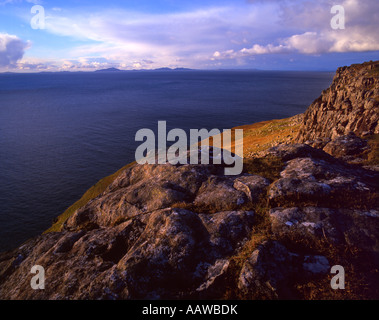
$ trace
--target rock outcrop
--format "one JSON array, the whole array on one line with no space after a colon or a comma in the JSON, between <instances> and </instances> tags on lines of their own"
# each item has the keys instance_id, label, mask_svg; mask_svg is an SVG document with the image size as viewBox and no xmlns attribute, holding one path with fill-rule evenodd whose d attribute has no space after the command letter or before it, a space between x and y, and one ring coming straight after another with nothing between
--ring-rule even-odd
<instances>
[{"instance_id":1,"label":"rock outcrop","mask_svg":"<svg viewBox=\"0 0 379 320\"><path fill-rule=\"evenodd\" d=\"M322 92L321 96L312 103L305 113L303 121L297 139L300 143L325 139L333 139L353 132L358 136L369 134L379 133L379 127L378 123L379 115L379 61L378 61L338 68L336 74L330 87Z\"/></svg>"},{"instance_id":2,"label":"rock outcrop","mask_svg":"<svg viewBox=\"0 0 379 320\"><path fill-rule=\"evenodd\" d=\"M104 192L77 210L65 222L61 231L44 234L26 242L18 248L0 254L0 299L314 299L379 299L378 279L379 249L379 172L346 162L364 151L368 143L353 134L343 135L347 131L377 131L374 96L378 91L378 83L367 75L378 64L367 64L364 69L356 67L339 69L333 84L307 111L300 140L321 139L315 148L308 144L279 145L268 150L259 158L245 159L244 170L239 176L225 176L223 165L132 165L122 171ZM343 266L347 275L346 290L333 290L330 285L330 268L335 265ZM45 271L45 288L37 291L31 288L31 270L34 265L41 265ZM350 100L349 108L335 107L340 102ZM343 115L347 117L346 130L340 130ZM361 92L356 83L367 88ZM356 108L358 101L363 102L363 107ZM354 119L346 110L355 114ZM354 71L353 77L346 77Z\"/></svg>"},{"instance_id":3,"label":"rock outcrop","mask_svg":"<svg viewBox=\"0 0 379 320\"><path fill-rule=\"evenodd\" d=\"M14 251L2 254L0 258L1 280L0 297L8 299L148 299L171 298L222 298L225 294L228 281L235 281L235 293L244 298L280 298L295 297L296 293L287 293L293 289L293 279L305 281L327 275L331 264L337 264L325 252L293 245L299 241L310 243L325 241L329 244L356 248L376 262L379 252L379 213L375 207L377 199L372 198L377 191L378 173L349 165L307 145L284 145L270 150L270 157L282 158L283 164L279 179L271 181L264 177L244 172L239 176L224 176L222 168L211 165L135 165L121 173L103 194L75 212L66 222L62 232L45 234L29 241ZM45 290L33 290L30 286L30 271L33 265L42 265L46 270ZM268 214L270 233L259 246L251 247L249 242L262 224L262 217ZM233 259L246 249L251 253L239 268L231 267Z\"/></svg>"}]
</instances>

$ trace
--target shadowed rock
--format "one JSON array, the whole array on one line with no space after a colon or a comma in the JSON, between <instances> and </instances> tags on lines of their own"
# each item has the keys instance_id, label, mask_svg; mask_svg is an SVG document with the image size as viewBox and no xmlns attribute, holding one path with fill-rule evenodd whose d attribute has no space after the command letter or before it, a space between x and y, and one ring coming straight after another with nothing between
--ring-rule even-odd
<instances>
[{"instance_id":1,"label":"shadowed rock","mask_svg":"<svg viewBox=\"0 0 379 320\"><path fill-rule=\"evenodd\" d=\"M371 298L379 297L377 286L377 267L379 260L379 234L378 189L379 173L348 163L366 150L366 141L347 132L377 132L378 104L377 62L338 69L333 84L310 107L305 114L298 141L308 144L279 145L263 152L263 158L246 166L244 173L236 176L225 176L224 165L132 165L122 171L102 193L74 212L65 222L60 232L47 233L29 240L14 250L0 254L0 299L175 299L188 298L220 299L224 298L275 299L305 298L310 288L317 288L309 294L312 298L324 289L327 298L334 298L337 293L329 288L330 267L343 261L349 269L350 288L342 293L344 298ZM45 290L33 290L30 285L31 269L35 264L45 268ZM267 175L267 170L276 170L274 174ZM317 287L321 283L327 283L326 288ZM265 161L271 157L279 161ZM302 284L310 285L302 291Z\"/></svg>"}]
</instances>

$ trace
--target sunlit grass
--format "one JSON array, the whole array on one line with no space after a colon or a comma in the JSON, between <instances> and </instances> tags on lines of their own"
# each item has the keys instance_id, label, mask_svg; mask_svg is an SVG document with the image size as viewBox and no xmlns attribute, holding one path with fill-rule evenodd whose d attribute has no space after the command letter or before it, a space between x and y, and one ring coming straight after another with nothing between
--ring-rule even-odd
<instances>
[{"instance_id":1,"label":"sunlit grass","mask_svg":"<svg viewBox=\"0 0 379 320\"><path fill-rule=\"evenodd\" d=\"M292 143L299 132L301 116L294 116L296 117L266 121L234 128L233 129L244 129L244 157L252 157L260 154L258 153L271 147L283 143Z\"/></svg>"}]
</instances>

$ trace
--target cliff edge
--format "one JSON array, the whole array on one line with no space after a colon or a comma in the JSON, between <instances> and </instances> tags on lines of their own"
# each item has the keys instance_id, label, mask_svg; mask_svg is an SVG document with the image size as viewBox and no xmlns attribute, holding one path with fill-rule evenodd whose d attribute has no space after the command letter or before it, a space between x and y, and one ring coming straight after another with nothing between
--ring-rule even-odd
<instances>
[{"instance_id":1,"label":"cliff edge","mask_svg":"<svg viewBox=\"0 0 379 320\"><path fill-rule=\"evenodd\" d=\"M282 144L272 147L257 156L245 158L243 172L237 176L225 176L222 165L144 165L132 164L119 171L97 195L81 204L63 219L58 231L46 233L30 240L14 250L0 254L0 299L379 299L379 236L378 183L379 173L375 169L375 159L369 158L376 146L358 135L374 137L378 130L377 75L372 78L366 75L377 72L378 62L338 69L333 85L307 109L297 139L302 143ZM345 289L334 290L331 286L331 268L335 265L343 266L346 276ZM41 265L45 271L45 288L37 291L31 288L31 270L34 265ZM366 155L362 161L354 163L354 158ZM363 161L372 161L369 166Z\"/></svg>"},{"instance_id":2,"label":"cliff edge","mask_svg":"<svg viewBox=\"0 0 379 320\"><path fill-rule=\"evenodd\" d=\"M379 127L378 123L379 115L379 61L375 61L351 66L338 68L331 85L328 89L324 90L319 98L314 101L304 114L304 118L297 138L300 143L321 139L334 139L352 132L359 136L379 133Z\"/></svg>"}]
</instances>

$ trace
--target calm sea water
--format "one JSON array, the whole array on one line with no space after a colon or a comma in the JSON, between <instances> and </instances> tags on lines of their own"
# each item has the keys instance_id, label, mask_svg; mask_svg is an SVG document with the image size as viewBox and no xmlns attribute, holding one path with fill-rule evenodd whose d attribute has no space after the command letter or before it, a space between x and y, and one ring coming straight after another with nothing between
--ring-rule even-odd
<instances>
[{"instance_id":1,"label":"calm sea water","mask_svg":"<svg viewBox=\"0 0 379 320\"><path fill-rule=\"evenodd\" d=\"M78 199L86 190L100 179L114 172L124 165L134 160L134 152L139 143L134 142L135 133L142 128L156 129L158 120L167 120L168 129L181 128L187 130L191 128L224 129L265 120L288 117L305 111L307 107L331 82L333 74L317 72L278 72L218 71L91 73L0 74L0 251L15 247L27 239L40 233L51 225L52 220Z\"/></svg>"}]
</instances>

